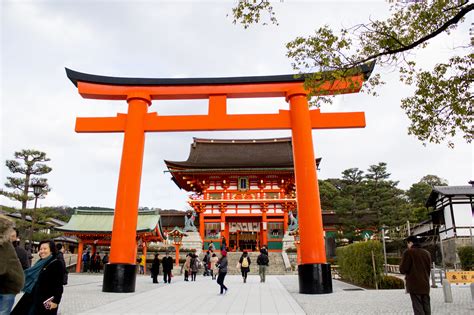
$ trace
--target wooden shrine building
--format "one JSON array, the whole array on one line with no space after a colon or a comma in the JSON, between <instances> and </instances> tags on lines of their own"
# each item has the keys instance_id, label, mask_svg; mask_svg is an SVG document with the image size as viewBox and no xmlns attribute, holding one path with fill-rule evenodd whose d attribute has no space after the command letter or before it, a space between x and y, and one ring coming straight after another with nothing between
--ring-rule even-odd
<instances>
[{"instance_id":1,"label":"wooden shrine building","mask_svg":"<svg viewBox=\"0 0 474 315\"><path fill-rule=\"evenodd\" d=\"M288 229L289 211L296 213L295 181L291 138L239 140L194 139L188 159L182 162L165 161L174 181L178 187L192 193L188 202L199 216L199 231L206 250L212 242L216 249L220 249L221 239L225 237L229 250L241 250L256 251L265 243L270 251L282 251L282 238Z\"/></svg>"},{"instance_id":2,"label":"wooden shrine building","mask_svg":"<svg viewBox=\"0 0 474 315\"><path fill-rule=\"evenodd\" d=\"M56 228L56 230L63 232L67 236L73 236L77 237L79 242L78 247L78 258L76 268L76 272L81 272L82 257L84 246L90 246L92 253L96 252L98 246L105 246L109 248L111 241L112 230L114 215L114 210L76 210L66 225ZM141 247L145 256L146 254L147 243L152 242L158 242L164 240L163 232L161 226L160 216L158 210L138 210L138 219L136 231L136 248Z\"/></svg>"}]
</instances>

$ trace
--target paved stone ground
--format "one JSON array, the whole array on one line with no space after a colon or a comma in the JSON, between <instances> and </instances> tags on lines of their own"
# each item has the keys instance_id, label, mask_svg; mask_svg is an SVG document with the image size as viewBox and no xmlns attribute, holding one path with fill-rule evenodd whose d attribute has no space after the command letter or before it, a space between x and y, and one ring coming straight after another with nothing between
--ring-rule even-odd
<instances>
[{"instance_id":1,"label":"paved stone ground","mask_svg":"<svg viewBox=\"0 0 474 315\"><path fill-rule=\"evenodd\" d=\"M240 276L226 276L226 284L230 291L225 295L219 295L219 286L208 277L198 276L196 282L184 282L181 276L174 278L170 285L162 283L152 284L149 276L137 276L136 292L124 294L102 293L102 275L70 274L60 307L60 314L200 314L312 314L412 314L409 295L405 294L404 290L378 290L347 291L345 290L358 288L339 281L333 281L334 293L325 295L299 295L297 276L267 276L267 283L261 284L258 276L249 276L247 283L243 284ZM474 308L469 287L465 286L459 287L453 286L454 303L450 304L444 303L442 289L432 289L431 302L433 314L474 314Z\"/></svg>"},{"instance_id":2,"label":"paved stone ground","mask_svg":"<svg viewBox=\"0 0 474 315\"><path fill-rule=\"evenodd\" d=\"M357 287L333 279L333 289L334 293L325 295L304 295L298 293L298 287L297 276L279 276L278 279L291 294L307 314L395 314L413 314L410 297L404 290L375 290L345 291L348 289L356 289ZM474 314L474 306L472 300L469 286L452 286L453 303L444 303L442 288L431 289L430 297L431 301L432 314Z\"/></svg>"}]
</instances>

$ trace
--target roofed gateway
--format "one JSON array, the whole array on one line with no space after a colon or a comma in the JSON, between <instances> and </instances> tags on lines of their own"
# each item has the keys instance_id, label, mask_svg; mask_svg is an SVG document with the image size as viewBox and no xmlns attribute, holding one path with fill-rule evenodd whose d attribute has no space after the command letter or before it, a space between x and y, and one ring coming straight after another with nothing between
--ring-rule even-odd
<instances>
[{"instance_id":1,"label":"roofed gateway","mask_svg":"<svg viewBox=\"0 0 474 315\"><path fill-rule=\"evenodd\" d=\"M92 254L97 251L97 246L107 246L111 244L111 240L114 214L113 210L96 209L92 210L76 210L70 219L68 223L63 226L54 228L61 231L66 235L77 237L79 241L78 248L78 258L76 266L76 272L80 272L82 267L82 257L84 246L90 245L92 248ZM146 254L146 243L153 242L163 241L165 238L162 230L159 211L155 210L139 210L138 215L136 229L136 243L141 243L145 256Z\"/></svg>"},{"instance_id":2,"label":"roofed gateway","mask_svg":"<svg viewBox=\"0 0 474 315\"><path fill-rule=\"evenodd\" d=\"M190 205L199 215L199 231L206 249L214 242L214 247L220 249L222 237L226 240L227 249L234 251L240 250L255 251L265 244L270 250L281 251L283 238L288 229L288 217L296 213L296 205L293 154L291 138L235 140L202 139L194 138L187 161L165 161L174 181L180 188L193 193L188 201ZM317 159L318 166L321 159Z\"/></svg>"}]
</instances>

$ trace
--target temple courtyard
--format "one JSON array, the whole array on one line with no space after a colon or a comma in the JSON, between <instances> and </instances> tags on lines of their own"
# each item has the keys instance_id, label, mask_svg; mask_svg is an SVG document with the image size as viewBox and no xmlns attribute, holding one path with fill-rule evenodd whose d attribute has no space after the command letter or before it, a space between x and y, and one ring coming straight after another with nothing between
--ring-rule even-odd
<instances>
[{"instance_id":1,"label":"temple courtyard","mask_svg":"<svg viewBox=\"0 0 474 315\"><path fill-rule=\"evenodd\" d=\"M334 294L324 295L302 295L298 293L298 276L267 276L266 283L261 283L258 276L249 276L246 284L242 283L241 276L228 275L225 282L229 289L226 295L219 295L219 286L209 277L198 276L196 282L185 282L181 276L174 276L171 284L165 284L160 280L160 284L153 284L149 276L137 276L136 293L102 293L102 274L69 274L69 283L65 288L59 312L61 314L245 314L384 314L412 314L409 295L405 294L404 290L365 290L333 279ZM469 286L452 286L454 303L444 303L442 288L432 289L431 298L432 314L474 314L474 309Z\"/></svg>"}]
</instances>

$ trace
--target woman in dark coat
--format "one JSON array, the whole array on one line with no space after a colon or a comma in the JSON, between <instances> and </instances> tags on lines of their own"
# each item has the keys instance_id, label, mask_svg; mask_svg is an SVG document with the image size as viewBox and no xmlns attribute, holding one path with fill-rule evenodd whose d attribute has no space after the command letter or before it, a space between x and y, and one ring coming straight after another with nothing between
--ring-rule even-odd
<instances>
[{"instance_id":1,"label":"woman in dark coat","mask_svg":"<svg viewBox=\"0 0 474 315\"><path fill-rule=\"evenodd\" d=\"M154 259L151 266L151 276L153 280L153 283L159 283L157 278L159 273L160 262L158 256L159 258L159 254L155 254Z\"/></svg>"},{"instance_id":2,"label":"woman in dark coat","mask_svg":"<svg viewBox=\"0 0 474 315\"><path fill-rule=\"evenodd\" d=\"M227 293L228 289L225 285L224 280L228 270L228 266L227 253L226 251L221 251L221 258L219 259L217 264L219 269L219 274L217 280L217 282L220 286L220 294Z\"/></svg>"},{"instance_id":3,"label":"woman in dark coat","mask_svg":"<svg viewBox=\"0 0 474 315\"><path fill-rule=\"evenodd\" d=\"M63 265L56 257L56 248L53 241L41 241L39 253L40 259L34 266L25 271L25 286L23 290L25 293L13 310L11 314L57 314L58 308L63 292L63 280L65 271Z\"/></svg>"}]
</instances>

